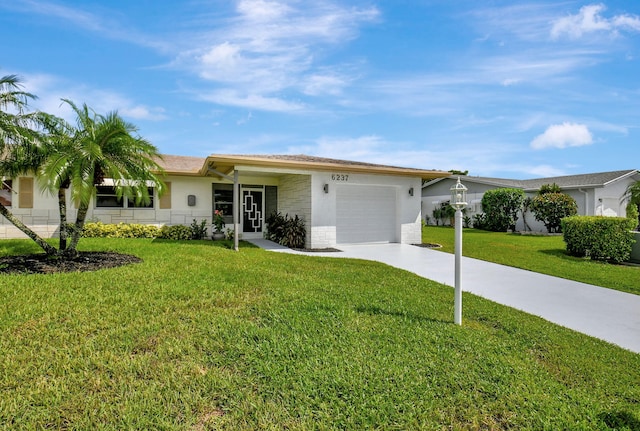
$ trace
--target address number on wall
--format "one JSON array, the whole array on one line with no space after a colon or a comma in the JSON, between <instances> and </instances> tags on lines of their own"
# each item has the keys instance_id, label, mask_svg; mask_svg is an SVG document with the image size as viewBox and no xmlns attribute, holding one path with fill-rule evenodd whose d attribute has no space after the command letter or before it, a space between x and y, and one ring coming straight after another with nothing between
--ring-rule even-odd
<instances>
[{"instance_id":1,"label":"address number on wall","mask_svg":"<svg viewBox=\"0 0 640 431\"><path fill-rule=\"evenodd\" d=\"M331 177L332 181L343 182L347 182L349 179L349 175L347 174L332 174Z\"/></svg>"}]
</instances>

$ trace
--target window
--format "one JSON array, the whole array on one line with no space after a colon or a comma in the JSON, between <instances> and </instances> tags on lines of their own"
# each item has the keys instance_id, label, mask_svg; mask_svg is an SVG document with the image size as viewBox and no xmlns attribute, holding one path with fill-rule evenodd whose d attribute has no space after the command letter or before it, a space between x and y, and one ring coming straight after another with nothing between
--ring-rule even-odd
<instances>
[{"instance_id":1,"label":"window","mask_svg":"<svg viewBox=\"0 0 640 431\"><path fill-rule=\"evenodd\" d=\"M13 194L12 185L12 180L2 180L0 190L0 202L3 206L8 207L12 205L12 192Z\"/></svg>"},{"instance_id":2,"label":"window","mask_svg":"<svg viewBox=\"0 0 640 431\"><path fill-rule=\"evenodd\" d=\"M154 208L154 188L149 186L148 191L150 198L150 202L146 205L142 204L136 205L134 200L129 199L125 200L117 198L115 186L96 186L96 207L101 208Z\"/></svg>"},{"instance_id":3,"label":"window","mask_svg":"<svg viewBox=\"0 0 640 431\"><path fill-rule=\"evenodd\" d=\"M222 211L225 219L225 223L229 224L233 223L233 185L225 184L214 184L213 188L214 196L214 211Z\"/></svg>"}]
</instances>

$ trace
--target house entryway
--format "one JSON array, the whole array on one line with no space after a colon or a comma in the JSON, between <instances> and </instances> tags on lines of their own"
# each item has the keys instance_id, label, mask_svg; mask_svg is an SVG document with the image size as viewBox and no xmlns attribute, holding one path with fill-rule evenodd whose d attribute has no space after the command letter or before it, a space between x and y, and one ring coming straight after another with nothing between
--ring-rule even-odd
<instances>
[{"instance_id":1,"label":"house entryway","mask_svg":"<svg viewBox=\"0 0 640 431\"><path fill-rule=\"evenodd\" d=\"M265 209L264 190L263 186L257 186L255 187L242 187L241 192L242 218L242 226L243 238L261 238L263 234L264 221L265 215Z\"/></svg>"},{"instance_id":2,"label":"house entryway","mask_svg":"<svg viewBox=\"0 0 640 431\"><path fill-rule=\"evenodd\" d=\"M276 186L268 185L261 185L241 184L239 191L240 217L239 218L240 230L244 239L249 239L262 238L265 228L266 230L265 221L270 213L277 211L278 190ZM234 207L233 188L233 184L217 183L213 183L213 213L220 210L223 214L227 228L233 228L234 221L233 216Z\"/></svg>"}]
</instances>

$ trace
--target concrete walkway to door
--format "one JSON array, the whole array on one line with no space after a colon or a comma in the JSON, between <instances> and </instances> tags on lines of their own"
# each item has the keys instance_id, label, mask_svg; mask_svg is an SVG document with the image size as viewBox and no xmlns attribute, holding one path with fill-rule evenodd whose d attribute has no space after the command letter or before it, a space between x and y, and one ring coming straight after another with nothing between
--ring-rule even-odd
<instances>
[{"instance_id":1,"label":"concrete walkway to door","mask_svg":"<svg viewBox=\"0 0 640 431\"><path fill-rule=\"evenodd\" d=\"M609 342L640 354L640 296L523 270L470 258L463 257L461 264L461 282L463 291L472 293L495 302L518 309L571 329ZM450 286L454 286L454 255L408 244L394 244L339 245L340 252L303 252L295 251L266 240L251 240L257 246L274 251L321 256L363 259L377 261L412 272L420 276Z\"/></svg>"}]
</instances>

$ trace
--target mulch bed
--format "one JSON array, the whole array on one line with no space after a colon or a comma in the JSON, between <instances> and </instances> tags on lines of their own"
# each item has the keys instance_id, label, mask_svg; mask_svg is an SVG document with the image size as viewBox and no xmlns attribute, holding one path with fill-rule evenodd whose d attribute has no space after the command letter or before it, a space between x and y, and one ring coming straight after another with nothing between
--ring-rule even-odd
<instances>
[{"instance_id":1,"label":"mulch bed","mask_svg":"<svg viewBox=\"0 0 640 431\"><path fill-rule=\"evenodd\" d=\"M101 269L118 267L125 265L143 262L140 258L130 255L112 252L79 252L78 256L74 258L67 258L51 257L44 254L35 254L0 257L0 274L47 274L63 272L76 272L95 271Z\"/></svg>"},{"instance_id":2,"label":"mulch bed","mask_svg":"<svg viewBox=\"0 0 640 431\"><path fill-rule=\"evenodd\" d=\"M417 244L411 244L418 247L429 248L441 248L442 246L442 245L434 243L421 243Z\"/></svg>"}]
</instances>

